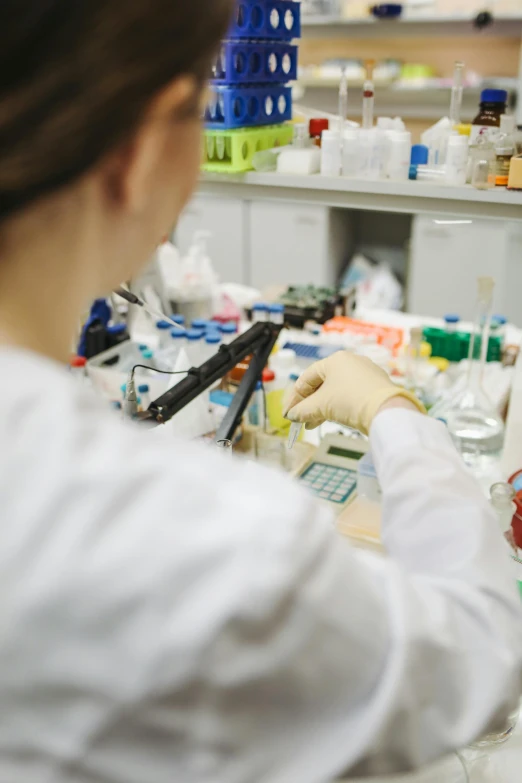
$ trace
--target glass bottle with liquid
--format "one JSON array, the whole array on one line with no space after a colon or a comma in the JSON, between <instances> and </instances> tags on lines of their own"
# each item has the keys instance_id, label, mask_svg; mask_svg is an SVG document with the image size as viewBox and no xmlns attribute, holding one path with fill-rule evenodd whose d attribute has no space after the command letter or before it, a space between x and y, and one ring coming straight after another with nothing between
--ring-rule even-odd
<instances>
[{"instance_id":1,"label":"glass bottle with liquid","mask_svg":"<svg viewBox=\"0 0 522 783\"><path fill-rule=\"evenodd\" d=\"M499 457L503 446L504 436L504 424L494 405L490 400L483 388L483 376L486 364L489 344L494 282L491 277L480 277L478 281L477 315L470 343L468 375L465 388L459 391L441 408L437 405L437 417L445 420L450 434L457 448L470 468L478 475L483 475Z\"/></svg>"}]
</instances>

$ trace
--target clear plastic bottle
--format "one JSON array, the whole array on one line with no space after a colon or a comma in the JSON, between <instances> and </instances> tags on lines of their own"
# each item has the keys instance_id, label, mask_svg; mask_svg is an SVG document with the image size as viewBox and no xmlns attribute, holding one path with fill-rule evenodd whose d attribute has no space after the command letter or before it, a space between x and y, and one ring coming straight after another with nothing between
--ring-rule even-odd
<instances>
[{"instance_id":1,"label":"clear plastic bottle","mask_svg":"<svg viewBox=\"0 0 522 783\"><path fill-rule=\"evenodd\" d=\"M517 149L515 136L516 126L516 118L512 115L502 115L500 125L500 131L495 140L496 168L496 176L495 183L497 187L504 187L508 186L510 168L512 159L516 154Z\"/></svg>"},{"instance_id":2,"label":"clear plastic bottle","mask_svg":"<svg viewBox=\"0 0 522 783\"><path fill-rule=\"evenodd\" d=\"M252 309L252 318L254 323L261 322L266 322L268 319L268 306L264 303L255 303Z\"/></svg>"},{"instance_id":3,"label":"clear plastic bottle","mask_svg":"<svg viewBox=\"0 0 522 783\"><path fill-rule=\"evenodd\" d=\"M453 334L457 331L458 325L460 322L460 316L456 314L446 314L444 317L446 333Z\"/></svg>"},{"instance_id":4,"label":"clear plastic bottle","mask_svg":"<svg viewBox=\"0 0 522 783\"><path fill-rule=\"evenodd\" d=\"M480 190L486 190L494 188L496 183L496 163L497 161L495 147L492 141L485 135L479 137L476 144L470 147L470 152L468 166L468 179L472 186Z\"/></svg>"},{"instance_id":5,"label":"clear plastic bottle","mask_svg":"<svg viewBox=\"0 0 522 783\"><path fill-rule=\"evenodd\" d=\"M284 325L285 308L283 304L273 304L268 307L269 317L270 322L277 325Z\"/></svg>"},{"instance_id":6,"label":"clear plastic bottle","mask_svg":"<svg viewBox=\"0 0 522 783\"><path fill-rule=\"evenodd\" d=\"M203 361L203 353L204 333L197 329L189 329L186 334L186 348L189 361L194 367L198 367Z\"/></svg>"},{"instance_id":7,"label":"clear plastic bottle","mask_svg":"<svg viewBox=\"0 0 522 783\"><path fill-rule=\"evenodd\" d=\"M170 348L170 333L172 329L172 324L165 320L161 320L156 323L156 328L158 332L159 336L159 346L160 352Z\"/></svg>"}]
</instances>

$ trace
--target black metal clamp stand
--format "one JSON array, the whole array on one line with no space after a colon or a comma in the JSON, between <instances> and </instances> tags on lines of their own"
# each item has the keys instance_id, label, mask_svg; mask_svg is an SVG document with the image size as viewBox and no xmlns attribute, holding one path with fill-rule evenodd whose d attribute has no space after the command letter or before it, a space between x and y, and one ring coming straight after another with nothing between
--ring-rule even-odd
<instances>
[{"instance_id":1,"label":"black metal clamp stand","mask_svg":"<svg viewBox=\"0 0 522 783\"><path fill-rule=\"evenodd\" d=\"M160 424L165 423L203 392L229 372L248 356L252 355L252 359L223 421L215 437L216 442L232 439L266 365L283 326L270 323L257 323L229 345L221 346L218 353L198 368L193 368L189 370L186 378L151 404L147 410L148 417L155 419Z\"/></svg>"}]
</instances>

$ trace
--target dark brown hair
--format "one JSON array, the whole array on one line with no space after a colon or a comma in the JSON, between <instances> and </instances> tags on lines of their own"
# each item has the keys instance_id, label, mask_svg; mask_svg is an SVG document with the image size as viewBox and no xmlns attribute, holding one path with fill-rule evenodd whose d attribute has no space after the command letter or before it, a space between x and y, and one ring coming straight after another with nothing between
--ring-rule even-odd
<instances>
[{"instance_id":1,"label":"dark brown hair","mask_svg":"<svg viewBox=\"0 0 522 783\"><path fill-rule=\"evenodd\" d=\"M234 0L0 0L0 220L45 194L71 182L86 172L108 152L131 135L138 125L152 97L178 75L193 74L201 84L209 74L212 57L227 28Z\"/></svg>"}]
</instances>

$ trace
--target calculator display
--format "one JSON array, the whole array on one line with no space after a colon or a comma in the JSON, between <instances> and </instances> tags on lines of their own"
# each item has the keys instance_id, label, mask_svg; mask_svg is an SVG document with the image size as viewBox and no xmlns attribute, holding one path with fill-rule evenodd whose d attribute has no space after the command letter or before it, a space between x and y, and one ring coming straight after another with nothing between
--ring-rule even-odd
<instances>
[{"instance_id":1,"label":"calculator display","mask_svg":"<svg viewBox=\"0 0 522 783\"><path fill-rule=\"evenodd\" d=\"M360 460L365 454L357 452L336 447L330 447L327 453L331 456L339 457L354 460Z\"/></svg>"}]
</instances>

